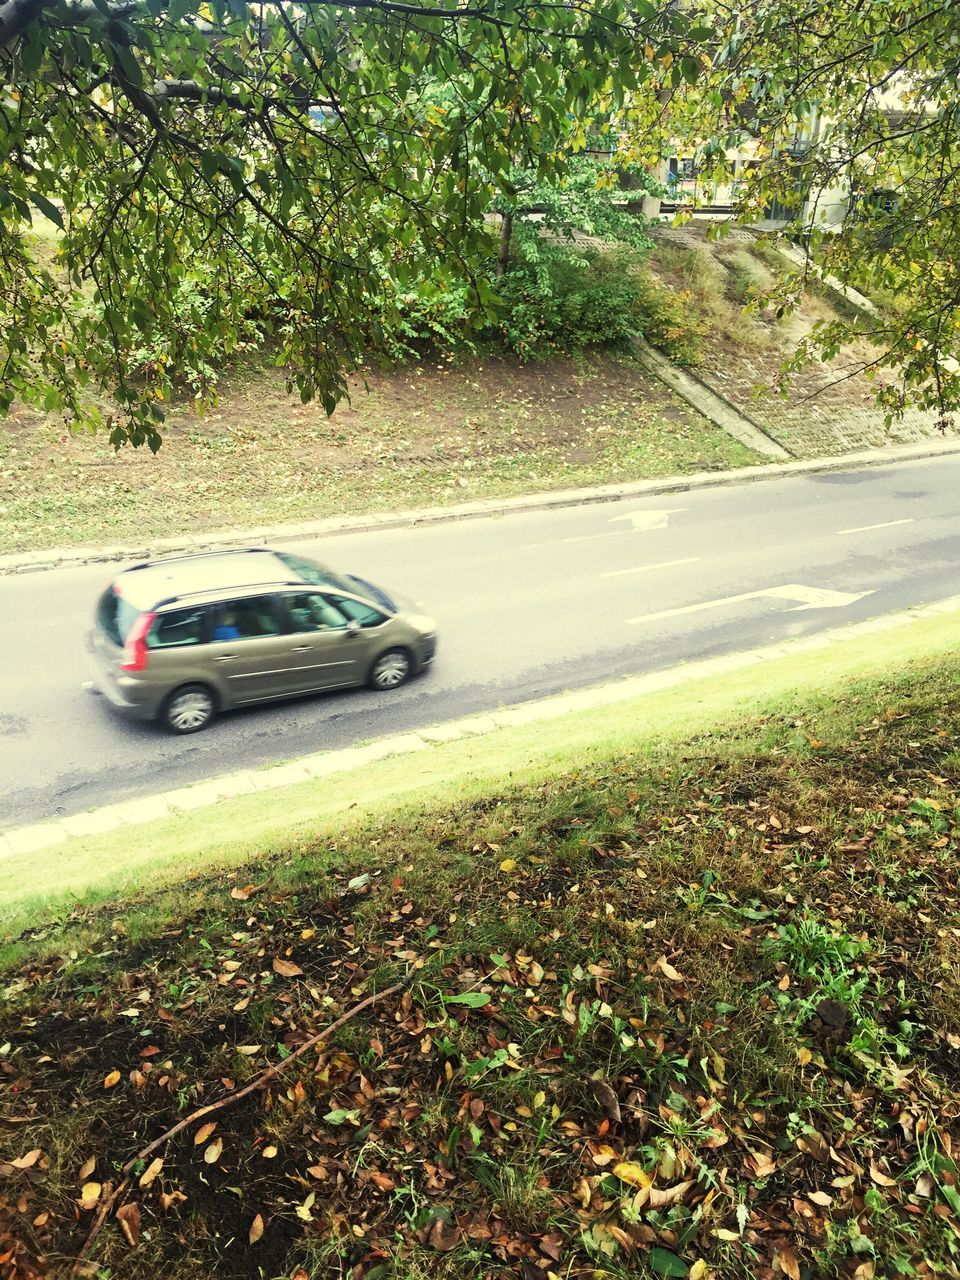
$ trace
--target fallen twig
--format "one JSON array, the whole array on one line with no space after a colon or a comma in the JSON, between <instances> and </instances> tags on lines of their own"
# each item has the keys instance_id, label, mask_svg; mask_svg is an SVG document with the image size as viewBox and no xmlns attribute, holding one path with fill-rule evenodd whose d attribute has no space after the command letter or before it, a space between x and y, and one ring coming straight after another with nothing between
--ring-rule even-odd
<instances>
[{"instance_id":1,"label":"fallen twig","mask_svg":"<svg viewBox=\"0 0 960 1280\"><path fill-rule=\"evenodd\" d=\"M234 1105L245 1097L267 1085L313 1047L330 1036L360 1013L374 1004L405 989L413 979L416 971L412 969L402 981L364 998L321 1031L308 1039L285 1059L269 1067L243 1088L196 1110L160 1135L127 1161L121 1171L121 1179L116 1188L102 1198L89 1233L79 1253L73 1268L73 1275L77 1274L117 1200L131 1184L130 1174L139 1161L145 1160L174 1137L199 1120Z\"/></svg>"}]
</instances>

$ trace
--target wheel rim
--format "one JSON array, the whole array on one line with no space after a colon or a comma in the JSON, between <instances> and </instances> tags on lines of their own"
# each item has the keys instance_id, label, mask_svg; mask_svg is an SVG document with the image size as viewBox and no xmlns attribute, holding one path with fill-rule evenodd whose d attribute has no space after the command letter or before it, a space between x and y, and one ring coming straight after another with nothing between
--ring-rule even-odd
<instances>
[{"instance_id":1,"label":"wheel rim","mask_svg":"<svg viewBox=\"0 0 960 1280\"><path fill-rule=\"evenodd\" d=\"M171 701L168 712L168 720L173 727L181 731L199 728L209 720L212 710L212 704L208 695L199 691L191 691L177 696Z\"/></svg>"},{"instance_id":2,"label":"wheel rim","mask_svg":"<svg viewBox=\"0 0 960 1280\"><path fill-rule=\"evenodd\" d=\"M398 652L385 654L376 664L374 670L374 682L378 688L385 689L396 687L405 679L409 669L409 661L405 654Z\"/></svg>"}]
</instances>

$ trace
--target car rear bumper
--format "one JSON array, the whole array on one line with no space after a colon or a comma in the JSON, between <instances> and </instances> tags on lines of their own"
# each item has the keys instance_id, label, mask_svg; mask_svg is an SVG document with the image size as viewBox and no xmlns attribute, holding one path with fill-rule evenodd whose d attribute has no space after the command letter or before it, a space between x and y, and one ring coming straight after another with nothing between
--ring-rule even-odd
<instances>
[{"instance_id":1,"label":"car rear bumper","mask_svg":"<svg viewBox=\"0 0 960 1280\"><path fill-rule=\"evenodd\" d=\"M160 700L153 691L143 686L141 682L129 677L119 676L109 668L93 649L92 643L88 641L86 653L86 664L94 689L105 697L112 707L126 717L135 720L151 720L157 716Z\"/></svg>"}]
</instances>

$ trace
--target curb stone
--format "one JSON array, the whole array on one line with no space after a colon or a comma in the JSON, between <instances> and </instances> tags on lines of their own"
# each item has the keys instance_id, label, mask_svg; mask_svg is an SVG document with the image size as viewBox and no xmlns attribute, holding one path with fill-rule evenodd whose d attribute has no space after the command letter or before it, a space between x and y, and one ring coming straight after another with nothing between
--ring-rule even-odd
<instances>
[{"instance_id":1,"label":"curb stone","mask_svg":"<svg viewBox=\"0 0 960 1280\"><path fill-rule=\"evenodd\" d=\"M326 518L321 520L215 531L207 534L158 539L149 544L122 544L52 549L0 555L0 577L108 562L145 560L164 555L191 553L239 545L262 545L305 540L350 533L369 532L594 504L809 475L917 461L960 453L960 440L941 440L868 449L815 459L766 464L708 472L511 497L478 500L442 507L430 507L378 514Z\"/></svg>"},{"instance_id":2,"label":"curb stone","mask_svg":"<svg viewBox=\"0 0 960 1280\"><path fill-rule=\"evenodd\" d=\"M396 734L362 745L336 751L315 753L263 770L234 772L159 793L48 822L33 823L0 834L0 859L37 852L62 844L72 837L100 834L127 825L138 825L211 807L222 799L281 788L316 779L348 774L377 760L406 755L496 731L555 719L568 713L593 709L795 654L855 641L866 635L902 627L922 619L960 612L960 594L917 608L877 617L794 640L782 641L584 689L576 690L425 728L421 731Z\"/></svg>"}]
</instances>

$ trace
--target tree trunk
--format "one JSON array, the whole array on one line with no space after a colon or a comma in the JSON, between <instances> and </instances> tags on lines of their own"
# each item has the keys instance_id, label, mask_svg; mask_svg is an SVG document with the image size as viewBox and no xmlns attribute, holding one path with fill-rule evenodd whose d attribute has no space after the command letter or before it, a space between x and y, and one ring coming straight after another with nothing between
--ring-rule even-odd
<instances>
[{"instance_id":1,"label":"tree trunk","mask_svg":"<svg viewBox=\"0 0 960 1280\"><path fill-rule=\"evenodd\" d=\"M513 226L513 212L502 212L501 217L500 239L497 264L497 276L502 277L506 272L509 266Z\"/></svg>"}]
</instances>

